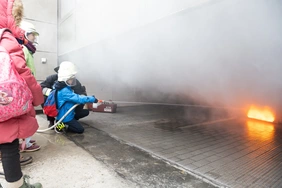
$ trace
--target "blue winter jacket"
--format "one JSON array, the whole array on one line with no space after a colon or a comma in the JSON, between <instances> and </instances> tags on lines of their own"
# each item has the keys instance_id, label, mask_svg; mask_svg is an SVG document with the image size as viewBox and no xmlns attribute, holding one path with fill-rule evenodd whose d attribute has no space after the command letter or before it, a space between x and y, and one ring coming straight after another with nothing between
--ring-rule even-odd
<instances>
[{"instance_id":1,"label":"blue winter jacket","mask_svg":"<svg viewBox=\"0 0 282 188\"><path fill-rule=\"evenodd\" d=\"M72 87L66 86L65 87L57 91L57 103L59 111L57 118L57 120L61 119L64 115L70 108L76 104L79 104L92 103L96 100L94 96L87 96L75 94L71 88ZM67 122L73 120L75 115L74 108L63 120L63 122Z\"/></svg>"}]
</instances>

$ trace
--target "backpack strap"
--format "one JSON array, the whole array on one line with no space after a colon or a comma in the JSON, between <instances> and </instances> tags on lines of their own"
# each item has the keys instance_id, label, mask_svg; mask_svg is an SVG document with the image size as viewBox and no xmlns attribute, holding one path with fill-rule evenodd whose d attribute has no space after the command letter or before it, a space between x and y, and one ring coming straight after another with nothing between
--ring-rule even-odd
<instances>
[{"instance_id":1,"label":"backpack strap","mask_svg":"<svg viewBox=\"0 0 282 188\"><path fill-rule=\"evenodd\" d=\"M57 95L58 92L59 91L55 89L55 99L56 109L58 109L58 110L62 108L66 102L66 100L63 104L59 109L58 106L57 101L57 97L58 93Z\"/></svg>"}]
</instances>

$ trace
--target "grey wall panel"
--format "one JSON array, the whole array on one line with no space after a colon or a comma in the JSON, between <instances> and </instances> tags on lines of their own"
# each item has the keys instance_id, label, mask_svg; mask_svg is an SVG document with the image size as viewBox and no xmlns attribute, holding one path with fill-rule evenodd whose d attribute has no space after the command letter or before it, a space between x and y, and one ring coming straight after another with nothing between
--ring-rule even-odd
<instances>
[{"instance_id":1,"label":"grey wall panel","mask_svg":"<svg viewBox=\"0 0 282 188\"><path fill-rule=\"evenodd\" d=\"M75 46L75 33L76 35L75 28L75 15L73 14L68 17L61 23L58 31L58 36L59 40L60 40L58 45L59 49L58 48L58 53L68 52L72 50Z\"/></svg>"},{"instance_id":2,"label":"grey wall panel","mask_svg":"<svg viewBox=\"0 0 282 188\"><path fill-rule=\"evenodd\" d=\"M68 15L74 10L75 6L75 0L59 0L59 4L60 10L59 18L63 18Z\"/></svg>"},{"instance_id":3,"label":"grey wall panel","mask_svg":"<svg viewBox=\"0 0 282 188\"><path fill-rule=\"evenodd\" d=\"M51 24L42 22L38 22L27 20L30 22L34 24L36 28L40 35L39 38L39 44L36 46L39 51L43 52L54 53L56 56L57 54L57 25L55 24Z\"/></svg>"},{"instance_id":4,"label":"grey wall panel","mask_svg":"<svg viewBox=\"0 0 282 188\"><path fill-rule=\"evenodd\" d=\"M23 0L25 20L32 23L36 28L40 35L39 38L39 44L37 47L37 51L34 55L34 60L37 74L36 75L36 79L40 81L41 80L46 78L49 74L53 73L53 68L57 63L57 5L57 1L43 0L37 1L39 0ZM47 58L47 63L42 65L41 58Z\"/></svg>"},{"instance_id":5,"label":"grey wall panel","mask_svg":"<svg viewBox=\"0 0 282 188\"><path fill-rule=\"evenodd\" d=\"M53 53L39 52L38 52L34 55L34 59L36 71L36 77L38 81L41 81L46 79L46 77L50 75L55 73L53 69L57 66L58 62L57 59L57 55ZM41 61L41 58L45 58L47 59L47 63L43 64Z\"/></svg>"},{"instance_id":6,"label":"grey wall panel","mask_svg":"<svg viewBox=\"0 0 282 188\"><path fill-rule=\"evenodd\" d=\"M55 0L22 0L22 1L24 5L24 16L31 19L49 23L56 24L57 22L57 1Z\"/></svg>"},{"instance_id":7,"label":"grey wall panel","mask_svg":"<svg viewBox=\"0 0 282 188\"><path fill-rule=\"evenodd\" d=\"M80 70L79 78L87 84L88 90L109 96L116 100L152 101L173 102L185 101L186 96L192 98L198 102L219 105L230 105L234 107L245 107L253 103L270 106L277 109L281 108L282 80L281 82L282 58L282 24L281 19L282 2L275 0L251 0L245 1L233 0L231 1L219 1L196 8L188 9L114 37L109 38L59 56L60 60L70 60L76 62Z\"/></svg>"}]
</instances>

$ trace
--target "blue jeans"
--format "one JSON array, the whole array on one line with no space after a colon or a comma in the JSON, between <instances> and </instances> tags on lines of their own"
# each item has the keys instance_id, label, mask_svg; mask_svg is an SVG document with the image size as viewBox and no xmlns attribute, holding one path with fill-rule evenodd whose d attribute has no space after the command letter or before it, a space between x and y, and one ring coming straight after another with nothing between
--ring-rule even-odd
<instances>
[{"instance_id":1,"label":"blue jeans","mask_svg":"<svg viewBox=\"0 0 282 188\"><path fill-rule=\"evenodd\" d=\"M26 148L28 148L32 146L34 144L30 143L31 137L29 137L25 139L26 144Z\"/></svg>"}]
</instances>

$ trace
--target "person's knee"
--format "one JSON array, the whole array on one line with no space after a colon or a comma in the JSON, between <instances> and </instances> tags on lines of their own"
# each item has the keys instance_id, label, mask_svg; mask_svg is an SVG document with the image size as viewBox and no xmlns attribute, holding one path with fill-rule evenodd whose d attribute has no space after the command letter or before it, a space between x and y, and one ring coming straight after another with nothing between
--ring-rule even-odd
<instances>
[{"instance_id":1,"label":"person's knee","mask_svg":"<svg viewBox=\"0 0 282 188\"><path fill-rule=\"evenodd\" d=\"M82 127L80 127L77 131L77 133L82 134L84 132L84 128Z\"/></svg>"}]
</instances>

